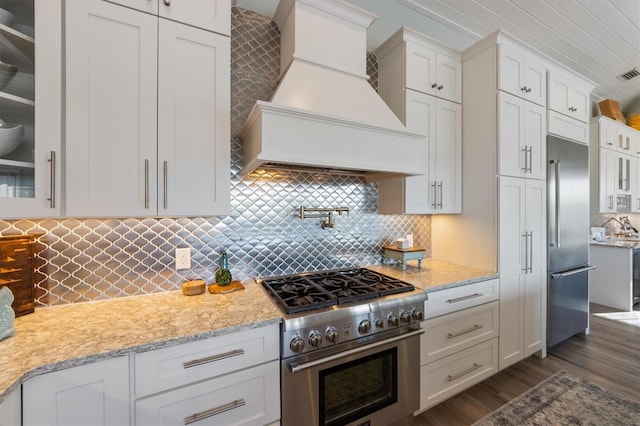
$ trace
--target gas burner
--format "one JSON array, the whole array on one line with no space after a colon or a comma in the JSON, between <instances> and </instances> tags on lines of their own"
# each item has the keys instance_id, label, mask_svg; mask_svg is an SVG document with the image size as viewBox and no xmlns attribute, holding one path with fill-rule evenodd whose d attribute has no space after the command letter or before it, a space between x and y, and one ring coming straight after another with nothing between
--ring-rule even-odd
<instances>
[{"instance_id":1,"label":"gas burner","mask_svg":"<svg viewBox=\"0 0 640 426\"><path fill-rule=\"evenodd\" d=\"M262 279L262 284L278 302L287 314L295 313L339 304L340 305L384 296L396 293L405 292L414 290L413 285L364 268L350 269L318 272Z\"/></svg>"}]
</instances>

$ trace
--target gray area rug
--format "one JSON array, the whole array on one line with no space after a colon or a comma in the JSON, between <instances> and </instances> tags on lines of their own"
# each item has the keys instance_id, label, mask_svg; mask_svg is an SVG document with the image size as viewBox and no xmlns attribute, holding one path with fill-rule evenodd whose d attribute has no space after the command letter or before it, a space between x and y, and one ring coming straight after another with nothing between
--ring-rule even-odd
<instances>
[{"instance_id":1,"label":"gray area rug","mask_svg":"<svg viewBox=\"0 0 640 426\"><path fill-rule=\"evenodd\" d=\"M565 371L561 370L523 394L476 422L473 426L506 425L592 425L596 426L611 425L640 425L640 404L617 394L599 385L572 375Z\"/></svg>"}]
</instances>

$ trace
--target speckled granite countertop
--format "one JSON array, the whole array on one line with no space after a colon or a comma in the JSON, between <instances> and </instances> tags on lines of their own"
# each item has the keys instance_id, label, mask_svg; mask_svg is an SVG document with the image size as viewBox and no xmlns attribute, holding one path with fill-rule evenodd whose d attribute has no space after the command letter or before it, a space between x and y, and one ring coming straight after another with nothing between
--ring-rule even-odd
<instances>
[{"instance_id":1,"label":"speckled granite countertop","mask_svg":"<svg viewBox=\"0 0 640 426\"><path fill-rule=\"evenodd\" d=\"M628 249L635 249L640 248L640 241L627 240L619 239L608 239L602 242L594 241L590 241L590 245L599 246L614 247Z\"/></svg>"},{"instance_id":2,"label":"speckled granite countertop","mask_svg":"<svg viewBox=\"0 0 640 426\"><path fill-rule=\"evenodd\" d=\"M215 295L208 293L187 297L178 291L35 309L35 313L17 318L15 322L16 334L0 342L0 403L15 388L32 376L136 352L141 352L280 322L282 313L265 291L254 281L243 283L246 289L229 294ZM410 264L405 272L396 266L370 266L369 268L411 283L419 288L429 291L468 284L498 277L495 272L466 267L432 259L424 259L422 269Z\"/></svg>"},{"instance_id":3,"label":"speckled granite countertop","mask_svg":"<svg viewBox=\"0 0 640 426\"><path fill-rule=\"evenodd\" d=\"M407 269L404 271L395 266L369 266L368 268L393 277L410 283L428 292L470 284L475 282L498 278L499 275L495 272L482 269L473 268L434 259L425 259L422 263L422 268L412 265L414 262L408 264Z\"/></svg>"},{"instance_id":4,"label":"speckled granite countertop","mask_svg":"<svg viewBox=\"0 0 640 426\"><path fill-rule=\"evenodd\" d=\"M195 296L185 296L178 291L35 309L35 313L16 318L14 325L17 334L0 342L0 403L8 393L28 378L39 374L84 364L133 352L142 352L237 331L281 322L281 312L262 288L253 282L243 283L246 289L227 294L211 294L207 291L203 294Z\"/></svg>"}]
</instances>

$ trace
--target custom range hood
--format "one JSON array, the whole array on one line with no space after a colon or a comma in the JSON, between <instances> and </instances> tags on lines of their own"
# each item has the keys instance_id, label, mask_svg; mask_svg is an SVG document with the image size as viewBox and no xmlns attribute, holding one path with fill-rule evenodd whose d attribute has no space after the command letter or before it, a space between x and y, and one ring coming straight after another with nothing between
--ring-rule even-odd
<instances>
[{"instance_id":1,"label":"custom range hood","mask_svg":"<svg viewBox=\"0 0 640 426\"><path fill-rule=\"evenodd\" d=\"M279 84L270 102L257 101L242 129L245 165L243 175L262 167L307 169L364 174L371 179L389 174L396 175L426 174L427 169L425 136L409 132L370 85L366 73L366 31L377 16L340 0L280 0L273 19L281 31L281 72Z\"/></svg>"}]
</instances>

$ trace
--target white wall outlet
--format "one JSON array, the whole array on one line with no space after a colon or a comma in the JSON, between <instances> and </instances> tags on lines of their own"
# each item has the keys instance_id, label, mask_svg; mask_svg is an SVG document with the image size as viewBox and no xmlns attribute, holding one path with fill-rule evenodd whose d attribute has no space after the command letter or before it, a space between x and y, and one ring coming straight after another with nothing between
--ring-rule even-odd
<instances>
[{"instance_id":1,"label":"white wall outlet","mask_svg":"<svg viewBox=\"0 0 640 426\"><path fill-rule=\"evenodd\" d=\"M186 269L190 269L191 265L191 258L190 247L184 248L175 248L175 269L177 270Z\"/></svg>"}]
</instances>

